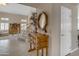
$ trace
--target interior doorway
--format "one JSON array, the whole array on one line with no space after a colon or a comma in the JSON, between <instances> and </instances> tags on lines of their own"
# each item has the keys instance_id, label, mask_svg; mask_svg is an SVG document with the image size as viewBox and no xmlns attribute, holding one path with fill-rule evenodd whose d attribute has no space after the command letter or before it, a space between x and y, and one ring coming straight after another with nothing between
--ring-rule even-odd
<instances>
[{"instance_id":1,"label":"interior doorway","mask_svg":"<svg viewBox=\"0 0 79 59\"><path fill-rule=\"evenodd\" d=\"M60 46L61 53L60 51L61 56L64 56L70 53L71 49L71 19L72 21L71 16L71 9L67 8L68 7L61 6L61 37L60 35L61 43L60 41L61 45L60 44L61 48Z\"/></svg>"}]
</instances>

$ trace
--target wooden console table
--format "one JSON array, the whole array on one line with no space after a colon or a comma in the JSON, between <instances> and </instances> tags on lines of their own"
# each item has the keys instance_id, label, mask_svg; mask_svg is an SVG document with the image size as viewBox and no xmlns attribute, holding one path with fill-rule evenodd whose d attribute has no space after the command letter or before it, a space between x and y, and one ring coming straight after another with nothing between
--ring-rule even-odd
<instances>
[{"instance_id":1,"label":"wooden console table","mask_svg":"<svg viewBox=\"0 0 79 59\"><path fill-rule=\"evenodd\" d=\"M39 33L35 33L35 34L29 36L31 37L30 44L30 50L29 48L28 52L36 51L35 50L37 51L37 56L39 56L39 50L43 51L42 52L41 54L43 57L44 53L44 47L46 50L46 57L48 54L48 35L43 34ZM33 49L32 47L33 45Z\"/></svg>"}]
</instances>

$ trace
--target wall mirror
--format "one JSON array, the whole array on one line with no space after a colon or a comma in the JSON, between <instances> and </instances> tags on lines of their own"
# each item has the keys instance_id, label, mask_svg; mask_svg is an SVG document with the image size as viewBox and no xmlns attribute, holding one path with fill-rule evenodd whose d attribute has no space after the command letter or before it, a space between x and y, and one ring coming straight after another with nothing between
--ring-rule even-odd
<instances>
[{"instance_id":1,"label":"wall mirror","mask_svg":"<svg viewBox=\"0 0 79 59\"><path fill-rule=\"evenodd\" d=\"M39 14L38 19L38 27L42 30L46 32L47 32L46 28L47 26L47 14L44 12L43 12Z\"/></svg>"}]
</instances>

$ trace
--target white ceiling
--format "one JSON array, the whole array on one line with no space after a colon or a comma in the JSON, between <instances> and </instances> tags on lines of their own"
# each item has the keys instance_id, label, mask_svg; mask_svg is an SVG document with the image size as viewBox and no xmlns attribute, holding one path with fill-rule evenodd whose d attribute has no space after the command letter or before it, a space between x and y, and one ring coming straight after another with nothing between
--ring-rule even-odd
<instances>
[{"instance_id":1,"label":"white ceiling","mask_svg":"<svg viewBox=\"0 0 79 59\"><path fill-rule=\"evenodd\" d=\"M29 15L33 12L36 12L36 8L28 6L27 6L20 4L12 3L10 3L5 6L0 6L0 12L4 12L9 13L22 15Z\"/></svg>"}]
</instances>

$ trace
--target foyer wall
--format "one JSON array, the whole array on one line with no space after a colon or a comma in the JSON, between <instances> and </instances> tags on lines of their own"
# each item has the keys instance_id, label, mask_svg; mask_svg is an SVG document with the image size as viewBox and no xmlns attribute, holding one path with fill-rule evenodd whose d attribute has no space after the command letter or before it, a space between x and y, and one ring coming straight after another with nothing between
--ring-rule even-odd
<instances>
[{"instance_id":1,"label":"foyer wall","mask_svg":"<svg viewBox=\"0 0 79 59\"><path fill-rule=\"evenodd\" d=\"M52 56L59 56L60 54L60 31L61 17L61 11L60 13L61 9L61 6L64 6L70 8L72 11L72 44L71 48L73 51L76 47L77 49L77 43L78 45L77 40L77 9L76 4L59 4L55 3L57 4L53 3L47 3L49 4L45 3L46 4L40 3L33 3L35 4L31 3L25 3L27 4L23 4L26 5L31 6L37 8L37 9L41 9L47 12L48 16L48 24L49 22L48 26L49 40L49 50L48 48L49 52L49 55Z\"/></svg>"}]
</instances>

